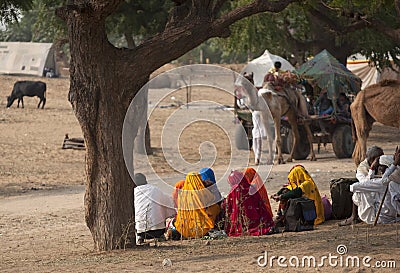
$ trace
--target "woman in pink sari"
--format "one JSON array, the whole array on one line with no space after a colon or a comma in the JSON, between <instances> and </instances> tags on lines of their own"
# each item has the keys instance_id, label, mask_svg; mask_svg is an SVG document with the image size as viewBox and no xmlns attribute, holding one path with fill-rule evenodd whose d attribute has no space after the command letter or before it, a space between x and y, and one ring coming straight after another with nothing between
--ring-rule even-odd
<instances>
[{"instance_id":1,"label":"woman in pink sari","mask_svg":"<svg viewBox=\"0 0 400 273\"><path fill-rule=\"evenodd\" d=\"M259 193L257 192L251 195L249 192L250 188L250 183L244 174L238 171L232 171L228 178L228 181L232 188L229 194L222 204L222 208L225 215L225 230L228 236L238 236L247 235L256 236L268 234L274 225L273 220L264 203Z\"/></svg>"}]
</instances>

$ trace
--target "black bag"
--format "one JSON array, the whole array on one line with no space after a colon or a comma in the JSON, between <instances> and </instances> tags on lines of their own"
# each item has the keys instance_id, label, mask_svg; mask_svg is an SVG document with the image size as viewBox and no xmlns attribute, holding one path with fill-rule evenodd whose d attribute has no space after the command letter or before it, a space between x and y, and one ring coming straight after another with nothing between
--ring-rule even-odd
<instances>
[{"instance_id":1,"label":"black bag","mask_svg":"<svg viewBox=\"0 0 400 273\"><path fill-rule=\"evenodd\" d=\"M352 193L350 190L350 185L359 181L355 178L340 178L338 179L332 179L330 183L330 191L332 202L332 219L344 219L349 218L352 214L352 208L353 204L352 199Z\"/></svg>"},{"instance_id":2,"label":"black bag","mask_svg":"<svg viewBox=\"0 0 400 273\"><path fill-rule=\"evenodd\" d=\"M285 231L299 231L312 230L314 227L314 220L317 218L315 205L313 200L303 197L299 198L296 198L288 200L287 208L284 214L285 216Z\"/></svg>"}]
</instances>

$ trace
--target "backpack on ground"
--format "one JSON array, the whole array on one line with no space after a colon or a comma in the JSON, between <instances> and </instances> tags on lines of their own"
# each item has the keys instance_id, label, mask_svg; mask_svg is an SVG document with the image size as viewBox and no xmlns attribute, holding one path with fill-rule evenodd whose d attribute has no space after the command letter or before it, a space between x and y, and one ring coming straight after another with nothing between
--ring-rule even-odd
<instances>
[{"instance_id":1,"label":"backpack on ground","mask_svg":"<svg viewBox=\"0 0 400 273\"><path fill-rule=\"evenodd\" d=\"M338 179L332 179L330 183L330 191L332 202L332 219L345 219L351 216L353 203L352 200L352 193L350 190L350 185L359 181L355 178L340 178Z\"/></svg>"},{"instance_id":2,"label":"backpack on ground","mask_svg":"<svg viewBox=\"0 0 400 273\"><path fill-rule=\"evenodd\" d=\"M330 220L332 217L332 205L327 196L325 195L323 196L321 196L322 203L324 208L324 215L325 221Z\"/></svg>"},{"instance_id":3,"label":"backpack on ground","mask_svg":"<svg viewBox=\"0 0 400 273\"><path fill-rule=\"evenodd\" d=\"M295 232L308 230L312 230L314 227L314 221L317 217L316 212L314 201L310 199L305 197L297 198L288 200L287 208L284 214L285 216L285 231L295 231Z\"/></svg>"}]
</instances>

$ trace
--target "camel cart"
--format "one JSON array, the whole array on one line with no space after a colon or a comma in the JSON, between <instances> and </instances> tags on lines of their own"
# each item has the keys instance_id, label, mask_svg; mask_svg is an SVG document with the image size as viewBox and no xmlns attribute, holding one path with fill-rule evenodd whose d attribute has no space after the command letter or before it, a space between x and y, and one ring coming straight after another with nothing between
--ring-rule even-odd
<instances>
[{"instance_id":1,"label":"camel cart","mask_svg":"<svg viewBox=\"0 0 400 273\"><path fill-rule=\"evenodd\" d=\"M304 87L303 93L306 98L308 104L310 117L304 120L299 119L299 132L301 141L295 150L294 159L300 160L306 159L310 152L310 148L305 129L302 125L303 122L309 122L313 136L313 143L318 144L318 152L322 143L324 145L331 143L335 154L337 158L350 158L354 149L354 143L352 138L351 117L342 117L338 110L337 101L340 94L343 93L351 100L360 90L361 84L361 80L340 63L328 52L324 50L309 61L305 63L295 71ZM242 149L247 149L251 147L252 141L252 122L251 111L240 105L240 101L235 99L234 109L238 122L238 127L236 131L236 138L235 143L237 148ZM318 116L313 108L313 99L318 97L322 89L326 89L328 98L332 101L333 111L330 115ZM289 153L293 143L293 134L290 126L285 116L283 116L280 129L282 140L281 148L283 153ZM321 126L325 128L326 134L321 134ZM244 128L244 133L241 126Z\"/></svg>"}]
</instances>

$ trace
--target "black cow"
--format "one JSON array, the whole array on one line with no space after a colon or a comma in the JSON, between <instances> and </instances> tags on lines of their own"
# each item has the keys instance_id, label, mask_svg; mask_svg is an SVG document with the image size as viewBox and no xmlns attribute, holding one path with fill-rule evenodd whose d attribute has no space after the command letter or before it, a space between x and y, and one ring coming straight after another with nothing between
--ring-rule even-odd
<instances>
[{"instance_id":1,"label":"black cow","mask_svg":"<svg viewBox=\"0 0 400 273\"><path fill-rule=\"evenodd\" d=\"M42 103L42 109L43 109L46 102L46 85L44 82L38 81L17 81L14 85L11 95L7 97L7 108L11 106L16 99L18 99L18 103L17 107L19 107L20 100L22 104L22 108L24 108L23 97L26 96L32 97L37 95L40 99L39 103L37 107L39 108L41 103Z\"/></svg>"}]
</instances>

